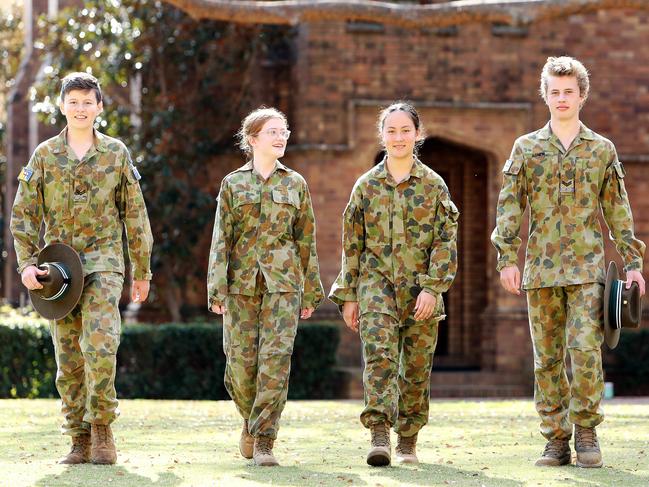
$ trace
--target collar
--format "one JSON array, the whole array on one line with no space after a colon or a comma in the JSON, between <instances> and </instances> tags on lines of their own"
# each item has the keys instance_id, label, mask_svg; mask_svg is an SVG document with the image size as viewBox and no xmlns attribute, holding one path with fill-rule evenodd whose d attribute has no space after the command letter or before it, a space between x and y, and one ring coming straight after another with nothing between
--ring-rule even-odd
<instances>
[{"instance_id":1,"label":"collar","mask_svg":"<svg viewBox=\"0 0 649 487\"><path fill-rule=\"evenodd\" d=\"M239 168L233 172L237 172L252 171L254 168L252 160L249 160L248 162ZM276 160L276 163L275 170L281 170L285 172L287 172L290 170L278 160Z\"/></svg>"},{"instance_id":2,"label":"collar","mask_svg":"<svg viewBox=\"0 0 649 487\"><path fill-rule=\"evenodd\" d=\"M67 125L55 138L54 142L54 146L52 150L54 154L64 153L68 150L66 149L67 141ZM107 145L107 137L103 134L94 129L93 128L93 133L94 141L93 145L98 152L105 152L108 150Z\"/></svg>"},{"instance_id":3,"label":"collar","mask_svg":"<svg viewBox=\"0 0 649 487\"><path fill-rule=\"evenodd\" d=\"M582 140L594 140L595 136L594 132L583 124L583 122L580 122L580 129L577 135L578 138ZM538 138L544 140L548 140L554 135L551 128L549 120L544 127L538 130L537 134Z\"/></svg>"},{"instance_id":4,"label":"collar","mask_svg":"<svg viewBox=\"0 0 649 487\"><path fill-rule=\"evenodd\" d=\"M409 177L416 177L420 179L424 178L426 175L426 170L424 164L415 156L414 161L410 171ZM376 171L375 176L378 178L384 179L388 177L389 173L387 169L387 156L385 156L383 160L376 166Z\"/></svg>"}]
</instances>

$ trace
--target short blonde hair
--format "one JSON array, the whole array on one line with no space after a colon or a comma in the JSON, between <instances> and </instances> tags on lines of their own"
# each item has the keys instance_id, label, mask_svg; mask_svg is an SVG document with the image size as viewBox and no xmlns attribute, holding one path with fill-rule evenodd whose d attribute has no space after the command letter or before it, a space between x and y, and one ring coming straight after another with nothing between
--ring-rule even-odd
<instances>
[{"instance_id":1,"label":"short blonde hair","mask_svg":"<svg viewBox=\"0 0 649 487\"><path fill-rule=\"evenodd\" d=\"M249 156L252 154L252 147L247 139L250 137L258 136L264 124L269 120L277 118L281 119L288 126L287 118L284 113L275 108L263 106L252 111L245 117L239 130L236 135L239 146L244 153Z\"/></svg>"},{"instance_id":2,"label":"short blonde hair","mask_svg":"<svg viewBox=\"0 0 649 487\"><path fill-rule=\"evenodd\" d=\"M540 85L540 93L543 99L547 102L547 96L548 78L551 76L563 77L564 76L572 76L576 78L580 92L580 96L586 100L589 93L589 74L586 68L580 61L568 56L562 56L558 57L548 57L541 74Z\"/></svg>"}]
</instances>

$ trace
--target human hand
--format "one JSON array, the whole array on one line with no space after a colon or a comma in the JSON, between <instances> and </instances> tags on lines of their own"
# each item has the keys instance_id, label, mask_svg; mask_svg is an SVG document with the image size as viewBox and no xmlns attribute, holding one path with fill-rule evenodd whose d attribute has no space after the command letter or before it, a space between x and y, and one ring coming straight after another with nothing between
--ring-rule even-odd
<instances>
[{"instance_id":1,"label":"human hand","mask_svg":"<svg viewBox=\"0 0 649 487\"><path fill-rule=\"evenodd\" d=\"M24 286L29 290L42 289L43 287L41 283L37 279L38 276L48 275L48 270L42 270L34 265L30 265L23 270L21 274L21 280Z\"/></svg>"}]
</instances>

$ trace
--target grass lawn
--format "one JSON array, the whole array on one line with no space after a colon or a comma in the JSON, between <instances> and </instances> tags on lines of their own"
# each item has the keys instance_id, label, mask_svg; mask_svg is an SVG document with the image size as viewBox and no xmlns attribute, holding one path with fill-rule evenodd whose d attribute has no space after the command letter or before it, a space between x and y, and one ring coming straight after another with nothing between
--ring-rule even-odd
<instances>
[{"instance_id":1,"label":"grass lawn","mask_svg":"<svg viewBox=\"0 0 649 487\"><path fill-rule=\"evenodd\" d=\"M121 402L122 417L113 426L119 449L117 466L63 466L55 463L68 450L69 440L58 433L58 402L54 400L1 400L0 405L0 485L5 486L222 486L259 485L300 486L477 486L509 487L520 486L649 486L649 401L614 401L604 404L608 419L598 428L605 464L603 469L580 469L573 465L551 469L533 468L533 462L544 447L544 439L537 433L538 421L531 400L513 401L436 401L432 403L430 424L420 432L418 446L420 465L370 469L365 463L369 434L357 421L362 405L356 401L289 401L283 416L282 428L274 451L282 466L278 468L260 468L241 458L237 446L241 423L231 402L206 402L127 400Z\"/></svg>"}]
</instances>

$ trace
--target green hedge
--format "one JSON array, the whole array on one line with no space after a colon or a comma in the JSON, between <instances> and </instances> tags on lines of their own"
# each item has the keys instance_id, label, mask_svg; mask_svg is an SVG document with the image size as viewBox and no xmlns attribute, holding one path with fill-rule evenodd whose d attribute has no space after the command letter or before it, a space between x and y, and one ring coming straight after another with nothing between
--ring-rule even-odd
<instances>
[{"instance_id":1,"label":"green hedge","mask_svg":"<svg viewBox=\"0 0 649 487\"><path fill-rule=\"evenodd\" d=\"M222 348L222 328L219 323L181 324L156 325L124 325L117 360L118 366L116 386L120 398L186 399L229 399L223 384L225 360ZM13 315L8 320L4 313L0 318L0 397L56 397L54 382L56 369L48 324L39 318L22 319L19 324ZM334 369L339 333L337 325L328 323L301 324L295 341L289 391L289 398L296 399L331 398L336 394L338 378Z\"/></svg>"},{"instance_id":2,"label":"green hedge","mask_svg":"<svg viewBox=\"0 0 649 487\"><path fill-rule=\"evenodd\" d=\"M0 398L33 397L55 397L57 393L55 387L56 366L49 328L42 320L32 317L21 317L20 319L4 320L4 316L0 316L0 382Z\"/></svg>"},{"instance_id":3,"label":"green hedge","mask_svg":"<svg viewBox=\"0 0 649 487\"><path fill-rule=\"evenodd\" d=\"M649 395L649 329L640 329L636 331L623 330L620 335L620 339L618 345L614 350L606 352L606 355L611 357L611 362L607 369L606 379L614 382L616 395Z\"/></svg>"}]
</instances>

